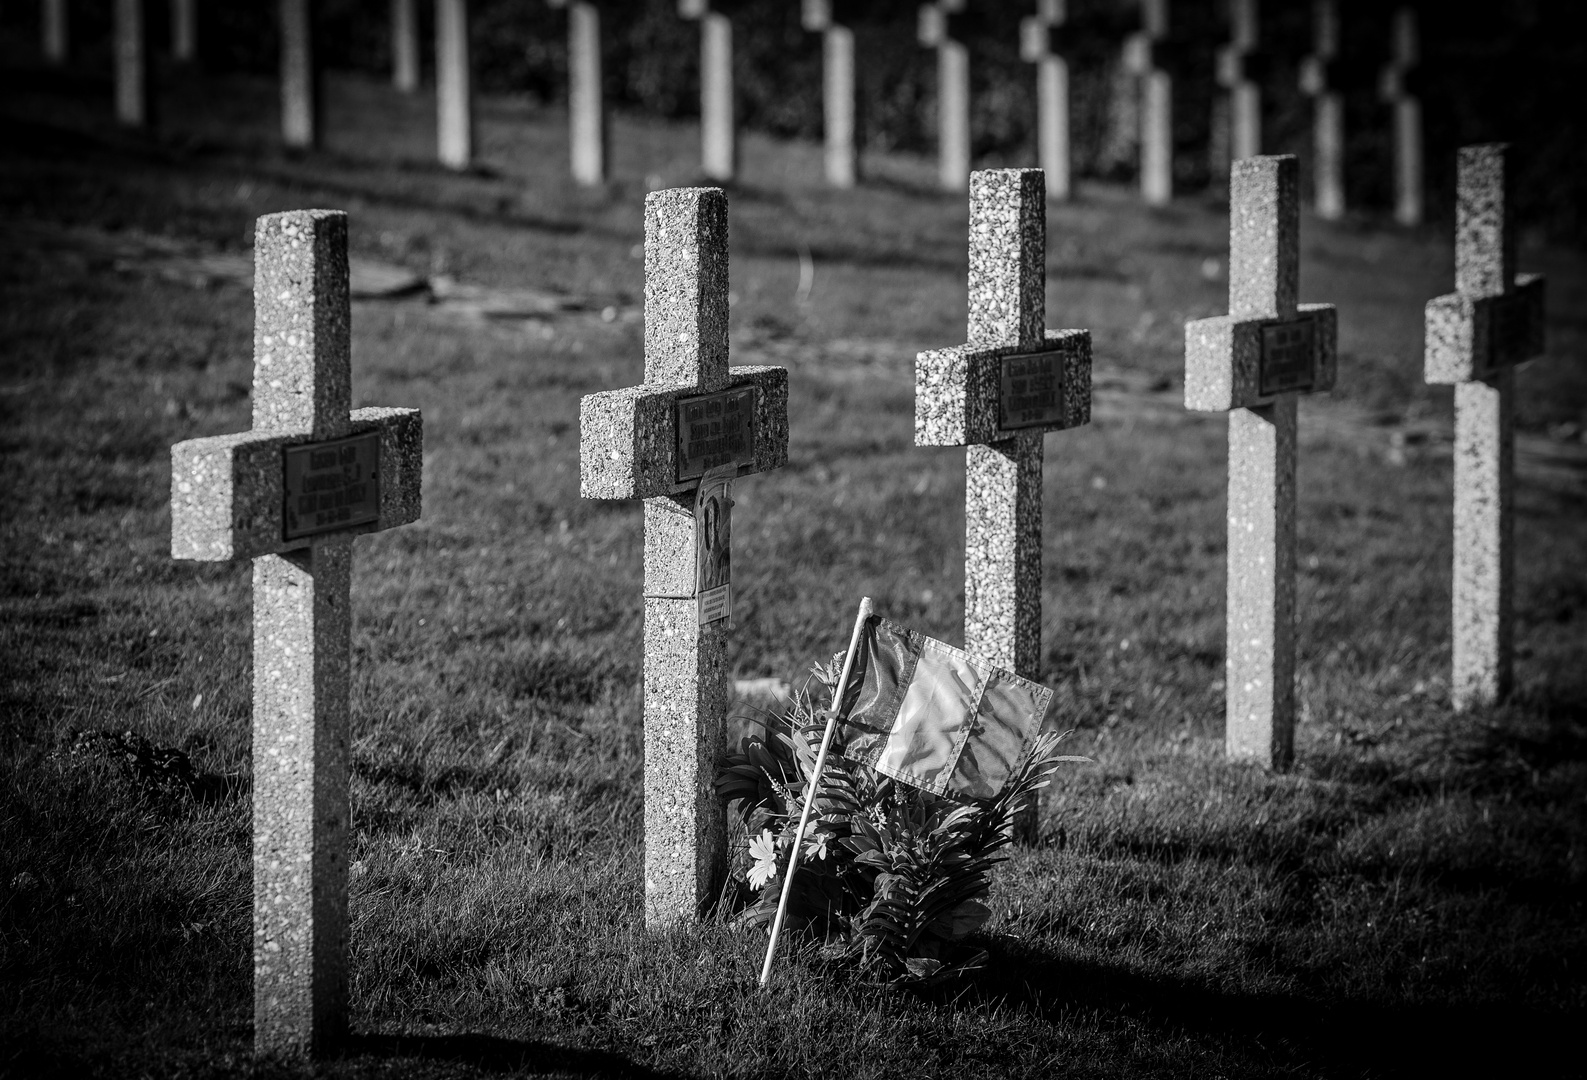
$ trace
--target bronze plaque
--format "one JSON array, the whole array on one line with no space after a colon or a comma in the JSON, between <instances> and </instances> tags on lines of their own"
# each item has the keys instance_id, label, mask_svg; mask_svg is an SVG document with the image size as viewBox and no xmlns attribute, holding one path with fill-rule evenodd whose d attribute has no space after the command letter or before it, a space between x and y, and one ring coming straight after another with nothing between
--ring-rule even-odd
<instances>
[{"instance_id":1,"label":"bronze plaque","mask_svg":"<svg viewBox=\"0 0 1587 1080\"><path fill-rule=\"evenodd\" d=\"M678 399L677 404L677 482L698 478L711 469L726 465L742 466L755 461L755 387L749 386L700 396Z\"/></svg>"},{"instance_id":2,"label":"bronze plaque","mask_svg":"<svg viewBox=\"0 0 1587 1080\"><path fill-rule=\"evenodd\" d=\"M374 432L342 439L283 448L285 504L284 539L292 539L344 529L377 521L379 502L379 433Z\"/></svg>"},{"instance_id":3,"label":"bronze plaque","mask_svg":"<svg viewBox=\"0 0 1587 1080\"><path fill-rule=\"evenodd\" d=\"M1306 317L1296 320L1266 324L1261 327L1261 351L1259 367L1259 391L1262 396L1311 390L1316 378L1316 328L1313 318Z\"/></svg>"},{"instance_id":4,"label":"bronze plaque","mask_svg":"<svg viewBox=\"0 0 1587 1080\"><path fill-rule=\"evenodd\" d=\"M1065 417L1065 405L1063 387L1064 355L1060 350L1007 356L1002 358L1000 376L1000 429L1015 429L1062 423Z\"/></svg>"}]
</instances>

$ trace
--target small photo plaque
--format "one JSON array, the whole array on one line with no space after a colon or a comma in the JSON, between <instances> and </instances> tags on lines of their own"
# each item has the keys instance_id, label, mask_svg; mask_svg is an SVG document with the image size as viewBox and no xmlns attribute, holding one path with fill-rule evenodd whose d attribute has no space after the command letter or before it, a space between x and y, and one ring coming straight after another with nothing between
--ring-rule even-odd
<instances>
[{"instance_id":1,"label":"small photo plaque","mask_svg":"<svg viewBox=\"0 0 1587 1080\"><path fill-rule=\"evenodd\" d=\"M1064 372L1064 354L1059 351L1038 352L1002 357L1000 376L1000 428L1007 430L1063 423L1065 415L1063 376Z\"/></svg>"},{"instance_id":2,"label":"small photo plaque","mask_svg":"<svg viewBox=\"0 0 1587 1080\"><path fill-rule=\"evenodd\" d=\"M379 433L371 433L338 440L284 447L283 454L285 506L283 538L288 540L345 529L379 520Z\"/></svg>"},{"instance_id":3,"label":"small photo plaque","mask_svg":"<svg viewBox=\"0 0 1587 1080\"><path fill-rule=\"evenodd\" d=\"M1259 371L1259 391L1262 396L1311 390L1316 378L1316 329L1314 320L1309 317L1264 325L1261 329L1261 351Z\"/></svg>"},{"instance_id":4,"label":"small photo plaque","mask_svg":"<svg viewBox=\"0 0 1587 1080\"><path fill-rule=\"evenodd\" d=\"M701 477L709 470L728 465L738 467L755 461L755 387L747 386L717 393L681 399L677 401L677 482L682 482Z\"/></svg>"}]
</instances>

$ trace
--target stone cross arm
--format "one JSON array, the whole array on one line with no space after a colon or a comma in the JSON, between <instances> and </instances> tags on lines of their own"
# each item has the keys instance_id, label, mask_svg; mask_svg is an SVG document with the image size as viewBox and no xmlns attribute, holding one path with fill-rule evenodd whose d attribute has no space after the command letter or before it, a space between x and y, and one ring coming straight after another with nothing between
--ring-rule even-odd
<instances>
[{"instance_id":1,"label":"stone cross arm","mask_svg":"<svg viewBox=\"0 0 1587 1080\"><path fill-rule=\"evenodd\" d=\"M1333 304L1298 304L1295 315L1288 318L1243 318L1226 315L1186 323L1186 408L1199 411L1226 411L1270 404L1281 392L1324 392L1334 387L1337 363L1337 310Z\"/></svg>"},{"instance_id":2,"label":"stone cross arm","mask_svg":"<svg viewBox=\"0 0 1587 1080\"><path fill-rule=\"evenodd\" d=\"M915 443L921 446L958 446L998 442L1021 434L1062 430L1089 424L1091 400L1091 341L1089 329L1046 330L1042 348L960 346L917 354Z\"/></svg>"},{"instance_id":3,"label":"stone cross arm","mask_svg":"<svg viewBox=\"0 0 1587 1080\"><path fill-rule=\"evenodd\" d=\"M1483 379L1504 367L1511 366L1540 355L1544 349L1544 280L1540 274L1516 274L1512 291L1500 295L1476 296L1458 292L1439 296L1427 302L1425 313L1425 381L1431 384L1453 384Z\"/></svg>"},{"instance_id":4,"label":"stone cross arm","mask_svg":"<svg viewBox=\"0 0 1587 1080\"><path fill-rule=\"evenodd\" d=\"M368 408L353 411L344 436L320 441L303 432L260 430L184 441L172 447L172 557L179 559L220 562L308 548L316 535L362 535L414 522L420 517L423 431L420 411L400 408ZM343 462L369 474L353 476L335 462L321 468L301 446L337 452ZM287 505L288 469L303 470L297 507ZM314 524L311 515L330 526Z\"/></svg>"},{"instance_id":5,"label":"stone cross arm","mask_svg":"<svg viewBox=\"0 0 1587 1080\"><path fill-rule=\"evenodd\" d=\"M747 390L754 394L753 418L745 445L727 449L727 457L705 465L705 469L738 458L740 476L774 469L786 465L788 433L788 376L786 368L767 366L730 367L725 387L703 394L698 387L653 383L587 395L581 402L581 495L586 498L613 499L644 499L689 491L698 484L700 460L679 457L684 444L679 425L679 408L693 402L730 401Z\"/></svg>"}]
</instances>

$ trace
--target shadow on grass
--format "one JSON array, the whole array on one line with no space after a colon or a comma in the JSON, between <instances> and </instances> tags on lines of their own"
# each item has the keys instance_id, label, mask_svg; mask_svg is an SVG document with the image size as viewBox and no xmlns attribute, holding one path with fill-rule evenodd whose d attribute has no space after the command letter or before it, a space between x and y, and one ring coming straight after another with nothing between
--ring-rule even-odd
<instances>
[{"instance_id":1,"label":"shadow on grass","mask_svg":"<svg viewBox=\"0 0 1587 1080\"><path fill-rule=\"evenodd\" d=\"M673 1076L642 1066L615 1052L581 1049L534 1041L517 1040L473 1033L433 1036L372 1034L351 1036L342 1053L343 1057L376 1057L390 1059L419 1059L451 1062L490 1072L504 1072L531 1069L537 1073L548 1072L577 1075L648 1077Z\"/></svg>"},{"instance_id":2,"label":"shadow on grass","mask_svg":"<svg viewBox=\"0 0 1587 1080\"><path fill-rule=\"evenodd\" d=\"M1563 1076L1578 1052L1572 1040L1576 1026L1566 1005L1550 1012L1499 1002L1465 1005L1376 1004L1364 1002L1323 1002L1291 994L1231 994L1188 980L1141 974L1101 964L1046 958L989 941L989 964L970 986L931 992L962 1006L971 1002L1029 1011L1058 1026L1077 1015L1093 1015L1106 1027L1110 1018L1122 1028L1142 1024L1166 1033L1181 1032L1240 1047L1270 1068L1321 1068L1328 1075L1382 1076L1491 1075Z\"/></svg>"}]
</instances>

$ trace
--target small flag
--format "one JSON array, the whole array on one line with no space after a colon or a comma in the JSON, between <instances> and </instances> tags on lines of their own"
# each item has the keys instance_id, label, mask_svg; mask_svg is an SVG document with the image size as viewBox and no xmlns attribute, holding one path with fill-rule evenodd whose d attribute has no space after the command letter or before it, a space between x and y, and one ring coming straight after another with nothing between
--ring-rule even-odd
<instances>
[{"instance_id":1,"label":"small flag","mask_svg":"<svg viewBox=\"0 0 1587 1080\"><path fill-rule=\"evenodd\" d=\"M1052 697L1051 689L875 615L866 619L851 679L844 695L849 730L843 754L901 782L941 795L978 799L995 797L1014 773L1034 741Z\"/></svg>"}]
</instances>

